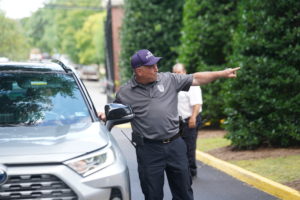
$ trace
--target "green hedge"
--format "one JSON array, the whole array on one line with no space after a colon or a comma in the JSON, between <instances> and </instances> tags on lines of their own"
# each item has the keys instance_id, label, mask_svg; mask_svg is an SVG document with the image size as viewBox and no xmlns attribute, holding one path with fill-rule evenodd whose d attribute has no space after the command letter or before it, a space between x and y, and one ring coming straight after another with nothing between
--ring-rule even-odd
<instances>
[{"instance_id":1,"label":"green hedge","mask_svg":"<svg viewBox=\"0 0 300 200\"><path fill-rule=\"evenodd\" d=\"M180 62L185 64L189 73L193 73L197 71L211 71L223 69L227 67L227 57L232 53L231 46L232 34L236 26L236 1L230 0L225 1L223 0L186 0L184 8L183 24L181 42L180 48L178 49ZM220 93L224 84L224 80L219 80L215 82L201 87L204 101L203 108L203 118L210 121L217 126L219 125L219 120L225 118L225 115L223 110L224 100Z\"/></svg>"},{"instance_id":2,"label":"green hedge","mask_svg":"<svg viewBox=\"0 0 300 200\"><path fill-rule=\"evenodd\" d=\"M246 0L237 1L231 0L185 0L183 26L181 30L182 9L184 1L163 0L165 1L153 0L146 1L140 0L125 0L125 15L121 36L122 46L120 66L123 72L123 80L128 79L132 73L130 66L130 57L137 49L148 48L158 56L163 56L164 58L159 65L162 71L170 71L177 58L186 65L189 73L197 71L214 70L237 66L241 67L237 79L225 80L219 80L206 86L202 86L204 101L203 116L216 121L224 117L228 118L224 127L230 132L226 137L231 140L232 144L237 148L254 148L265 145L272 146L287 146L300 145L300 126L299 122L300 110L300 77L299 73L300 67L300 27L300 16L299 12L300 0L276 0L272 1Z\"/></svg>"},{"instance_id":3,"label":"green hedge","mask_svg":"<svg viewBox=\"0 0 300 200\"><path fill-rule=\"evenodd\" d=\"M159 64L160 71L170 71L172 67L175 63L178 56L174 49L179 45L180 32L182 17L182 13L184 0L146 0L125 0L125 6L124 4L125 12L121 34L121 46L122 44L120 60L121 78L123 82L132 76L132 71L130 65L130 58L133 53L140 49L148 49L153 52L155 56L162 56L163 58Z\"/></svg>"},{"instance_id":4,"label":"green hedge","mask_svg":"<svg viewBox=\"0 0 300 200\"><path fill-rule=\"evenodd\" d=\"M228 117L226 128L229 132L227 136L235 147L240 148L253 148L264 145L273 146L285 146L300 145L300 126L299 122L300 110L300 76L299 72L300 68L300 30L299 26L300 22L300 16L299 12L300 4L300 0L282 0L266 1L254 0L250 1L244 0L239 3L238 10L238 14L239 24L234 34L233 47L233 53L230 60L232 66L241 66L238 79L227 84L224 94L227 109L225 110Z\"/></svg>"}]
</instances>

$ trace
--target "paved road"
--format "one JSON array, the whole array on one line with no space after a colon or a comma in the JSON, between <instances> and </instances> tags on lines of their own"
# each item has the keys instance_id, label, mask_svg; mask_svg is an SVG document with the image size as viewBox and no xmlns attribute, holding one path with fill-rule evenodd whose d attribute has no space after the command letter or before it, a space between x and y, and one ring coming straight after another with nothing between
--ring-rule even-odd
<instances>
[{"instance_id":1,"label":"paved road","mask_svg":"<svg viewBox=\"0 0 300 200\"><path fill-rule=\"evenodd\" d=\"M193 183L193 187L195 200L276 200L276 198L252 187L231 177L226 174L211 167L198 162L198 175L197 179ZM138 176L137 171L137 166L135 153L134 149L130 143L127 139L121 132L122 129L126 135L130 138L130 129L113 128L112 133L117 141L127 160L130 172L131 190L132 196L132 200L143 200L143 195L140 188ZM99 86L98 82L85 82L85 86L86 85L94 102L97 109L102 111L104 106L106 102L106 98L104 94L100 92ZM165 199L170 200L172 199L169 188L167 182L167 178L164 188Z\"/></svg>"},{"instance_id":2,"label":"paved road","mask_svg":"<svg viewBox=\"0 0 300 200\"><path fill-rule=\"evenodd\" d=\"M94 81L84 81L84 85L85 85L94 103L95 107L99 113L99 111L103 112L104 110L104 106L107 102L107 98L106 95L101 91L105 91L101 88L100 87L100 82Z\"/></svg>"}]
</instances>

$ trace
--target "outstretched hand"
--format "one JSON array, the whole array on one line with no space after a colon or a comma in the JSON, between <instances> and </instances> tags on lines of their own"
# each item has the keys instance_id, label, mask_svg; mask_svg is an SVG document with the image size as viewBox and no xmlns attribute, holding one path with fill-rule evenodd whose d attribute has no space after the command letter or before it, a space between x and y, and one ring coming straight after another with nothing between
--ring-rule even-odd
<instances>
[{"instance_id":1,"label":"outstretched hand","mask_svg":"<svg viewBox=\"0 0 300 200\"><path fill-rule=\"evenodd\" d=\"M238 70L241 68L239 67L235 68L228 68L223 71L224 73L224 77L227 78L236 78L237 76L237 70Z\"/></svg>"}]
</instances>

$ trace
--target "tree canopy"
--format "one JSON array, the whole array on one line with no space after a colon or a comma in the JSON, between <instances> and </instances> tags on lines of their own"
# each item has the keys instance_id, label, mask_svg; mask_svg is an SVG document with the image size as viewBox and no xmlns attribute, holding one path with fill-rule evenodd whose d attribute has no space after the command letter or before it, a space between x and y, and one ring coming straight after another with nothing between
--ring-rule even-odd
<instances>
[{"instance_id":1,"label":"tree canopy","mask_svg":"<svg viewBox=\"0 0 300 200\"><path fill-rule=\"evenodd\" d=\"M77 49L79 49L79 63L87 64L91 63L95 63L99 64L104 61L104 30L103 32L105 13L103 13L105 12L99 13L89 16L85 22L83 26L76 34L75 38L77 42Z\"/></svg>"},{"instance_id":2,"label":"tree canopy","mask_svg":"<svg viewBox=\"0 0 300 200\"><path fill-rule=\"evenodd\" d=\"M33 13L33 15L27 18L20 20L26 31L26 35L29 39L29 43L32 48L37 48L41 50L41 52L46 52L50 54L66 54L71 58L73 62L81 64L97 64L104 63L104 59L103 55L104 47L103 48L104 38L103 21L105 17L105 11L101 10L85 9L88 7L86 6L100 8L100 2L96 2L92 0L83 0L79 2L75 2L70 0L50 0L46 6ZM72 9L68 9L70 5ZM52 5L58 5L56 6L50 6Z\"/></svg>"},{"instance_id":3,"label":"tree canopy","mask_svg":"<svg viewBox=\"0 0 300 200\"><path fill-rule=\"evenodd\" d=\"M29 43L24 34L23 35L23 30L21 24L16 21L12 19L6 18L4 14L0 10L0 57L4 57L8 58L12 60L22 60L28 58Z\"/></svg>"}]
</instances>

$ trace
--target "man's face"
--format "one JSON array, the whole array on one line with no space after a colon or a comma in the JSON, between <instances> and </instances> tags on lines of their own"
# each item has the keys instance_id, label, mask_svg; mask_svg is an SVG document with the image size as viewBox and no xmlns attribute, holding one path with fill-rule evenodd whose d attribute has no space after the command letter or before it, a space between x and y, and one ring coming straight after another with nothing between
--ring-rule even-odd
<instances>
[{"instance_id":1,"label":"man's face","mask_svg":"<svg viewBox=\"0 0 300 200\"><path fill-rule=\"evenodd\" d=\"M139 78L143 79L144 84L145 83L149 83L153 82L157 80L157 76L158 70L157 64L153 64L155 65L147 66L142 66L136 69L137 70L137 74L139 77Z\"/></svg>"},{"instance_id":2,"label":"man's face","mask_svg":"<svg viewBox=\"0 0 300 200\"><path fill-rule=\"evenodd\" d=\"M176 67L173 69L173 73L182 74L186 74L186 71L181 67Z\"/></svg>"}]
</instances>

